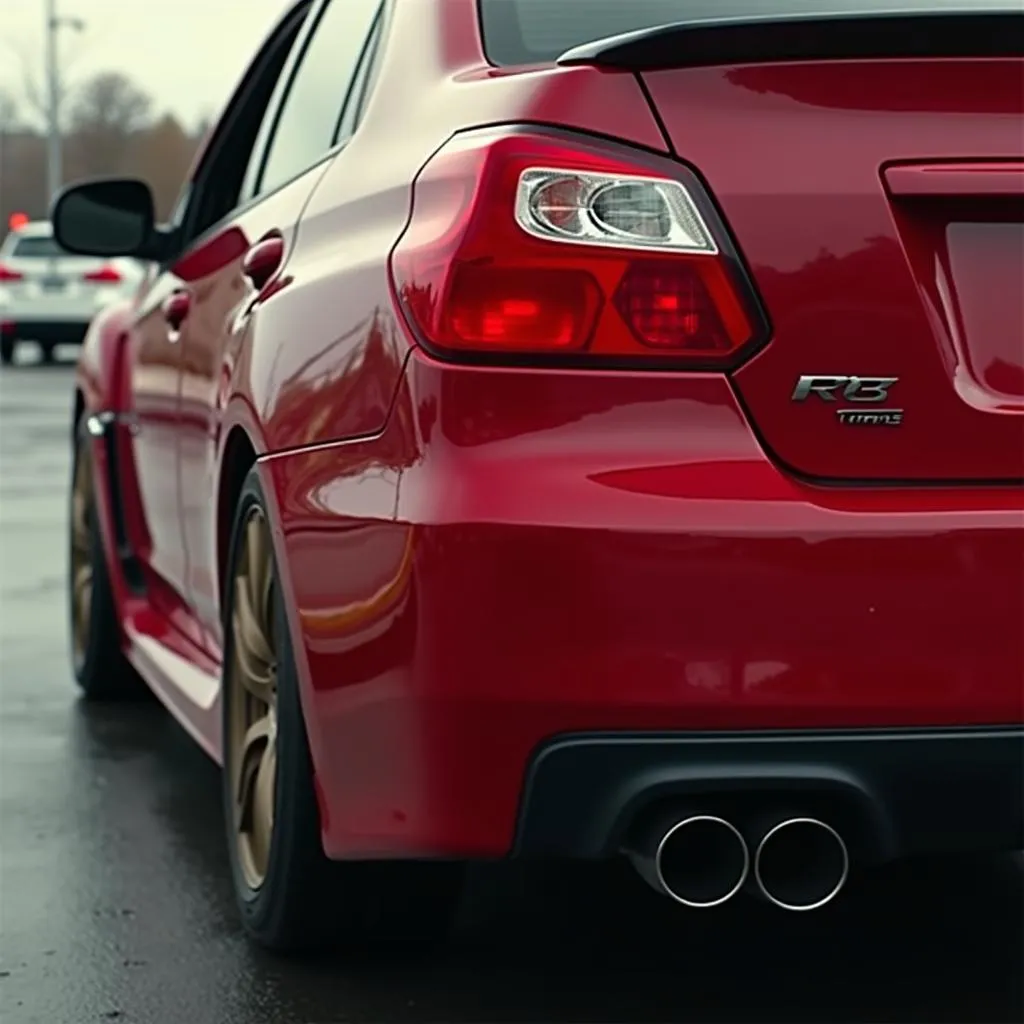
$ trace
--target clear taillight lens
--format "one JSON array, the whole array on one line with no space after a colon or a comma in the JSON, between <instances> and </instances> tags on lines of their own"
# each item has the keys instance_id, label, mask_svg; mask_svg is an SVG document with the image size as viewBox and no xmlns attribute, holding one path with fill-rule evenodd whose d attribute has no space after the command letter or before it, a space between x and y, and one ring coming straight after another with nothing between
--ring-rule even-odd
<instances>
[{"instance_id":1,"label":"clear taillight lens","mask_svg":"<svg viewBox=\"0 0 1024 1024\"><path fill-rule=\"evenodd\" d=\"M415 180L410 220L391 256L391 275L397 301L412 331L425 347L441 356L523 358L585 366L654 365L692 369L733 368L768 337L764 317L721 222L695 175L675 161L564 133L523 128L468 132L456 137L430 160Z\"/></svg>"},{"instance_id":2,"label":"clear taillight lens","mask_svg":"<svg viewBox=\"0 0 1024 1024\"><path fill-rule=\"evenodd\" d=\"M694 202L682 184L671 180L596 174L568 174L562 169L530 168L520 176L516 200L516 219L524 231L539 238L604 246L635 248L640 247L672 252L716 254L718 249Z\"/></svg>"}]
</instances>

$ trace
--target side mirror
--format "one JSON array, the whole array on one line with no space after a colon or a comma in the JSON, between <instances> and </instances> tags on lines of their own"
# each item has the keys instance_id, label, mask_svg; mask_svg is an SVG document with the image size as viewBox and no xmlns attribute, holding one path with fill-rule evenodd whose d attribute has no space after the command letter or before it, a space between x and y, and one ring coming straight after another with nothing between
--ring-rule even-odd
<instances>
[{"instance_id":1,"label":"side mirror","mask_svg":"<svg viewBox=\"0 0 1024 1024\"><path fill-rule=\"evenodd\" d=\"M155 226L155 212L152 192L144 181L133 179L102 179L69 186L59 193L52 208L51 219L55 238L67 252L100 257L120 257L154 258L160 235Z\"/></svg>"}]
</instances>

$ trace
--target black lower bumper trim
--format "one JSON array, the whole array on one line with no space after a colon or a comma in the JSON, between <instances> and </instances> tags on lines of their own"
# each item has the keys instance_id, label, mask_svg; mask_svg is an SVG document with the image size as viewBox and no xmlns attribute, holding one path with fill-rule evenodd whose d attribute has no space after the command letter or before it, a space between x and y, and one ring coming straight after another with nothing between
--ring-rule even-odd
<instances>
[{"instance_id":1,"label":"black lower bumper trim","mask_svg":"<svg viewBox=\"0 0 1024 1024\"><path fill-rule=\"evenodd\" d=\"M75 345L83 343L89 325L87 321L15 321L12 333L18 340L33 341L46 346L61 344Z\"/></svg>"},{"instance_id":2,"label":"black lower bumper trim","mask_svg":"<svg viewBox=\"0 0 1024 1024\"><path fill-rule=\"evenodd\" d=\"M118 445L118 431L129 429L120 413L102 412L89 417L87 425L89 431L102 440L106 458L107 476L106 480L108 501L112 514L112 523L117 556L125 583L135 595L145 594L145 578L140 563L133 550L129 540L125 521L123 501L125 494L122 483L120 459Z\"/></svg>"},{"instance_id":3,"label":"black lower bumper trim","mask_svg":"<svg viewBox=\"0 0 1024 1024\"><path fill-rule=\"evenodd\" d=\"M593 858L617 853L633 825L656 807L660 811L671 804L733 814L760 814L772 807L836 817L857 836L862 860L888 860L903 856L1012 850L1024 847L1024 727L930 730L883 730L806 732L635 734L586 734L557 737L538 750L528 770L514 852L526 856Z\"/></svg>"}]
</instances>

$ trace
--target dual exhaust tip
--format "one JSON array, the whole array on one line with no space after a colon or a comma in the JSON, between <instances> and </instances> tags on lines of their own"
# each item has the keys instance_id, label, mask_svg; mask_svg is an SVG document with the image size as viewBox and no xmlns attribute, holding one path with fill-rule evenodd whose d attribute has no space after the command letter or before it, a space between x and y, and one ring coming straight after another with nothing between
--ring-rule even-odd
<instances>
[{"instance_id":1,"label":"dual exhaust tip","mask_svg":"<svg viewBox=\"0 0 1024 1024\"><path fill-rule=\"evenodd\" d=\"M746 887L756 891L774 905L790 911L810 911L824 906L836 897L847 881L850 866L847 845L836 830L818 819L807 817L785 818L759 831L754 843L749 843L739 828L723 818L710 815L694 815L680 819L654 838L653 850L632 852L630 856L641 875L655 888L686 907L709 908L723 904Z\"/></svg>"}]
</instances>

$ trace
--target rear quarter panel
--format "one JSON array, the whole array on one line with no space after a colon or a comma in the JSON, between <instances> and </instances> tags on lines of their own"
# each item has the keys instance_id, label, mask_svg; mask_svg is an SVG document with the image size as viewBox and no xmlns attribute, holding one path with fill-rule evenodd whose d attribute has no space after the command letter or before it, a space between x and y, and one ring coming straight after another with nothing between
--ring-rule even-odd
<instances>
[{"instance_id":1,"label":"rear quarter panel","mask_svg":"<svg viewBox=\"0 0 1024 1024\"><path fill-rule=\"evenodd\" d=\"M665 144L637 81L630 75L603 74L590 69L494 69L484 60L475 0L446 0L440 3L393 3L379 71L360 129L330 164L307 205L285 275L289 283L262 306L251 325L246 351L235 364L230 420L249 424L257 450L266 453L372 435L383 428L411 342L393 304L387 260L409 217L413 181L430 156L458 131L494 124L527 122L562 125L578 131L613 136L646 148L665 151Z\"/></svg>"},{"instance_id":2,"label":"rear quarter panel","mask_svg":"<svg viewBox=\"0 0 1024 1024\"><path fill-rule=\"evenodd\" d=\"M314 691L309 662L334 623L317 612L362 598L378 603L381 581L392 578L406 546L370 542L374 523L387 524L395 519L401 470L416 456L409 434L417 430L409 396L398 389L413 342L396 310L388 270L389 255L408 221L415 177L431 156L459 131L491 125L534 123L616 138L650 150L666 152L664 141L636 78L581 68L494 69L484 60L475 0L417 3L393 2L378 75L361 126L344 150L333 159L306 206L284 276L289 280L254 316L232 371L225 421L250 433L257 455L263 455L263 479L274 518L279 567L288 605L312 750L318 770L329 762L330 737L323 729L326 696ZM323 536L323 502L338 513L330 517L331 539L349 552L345 582L334 579L310 558ZM303 449L309 458L292 460Z\"/></svg>"}]
</instances>

